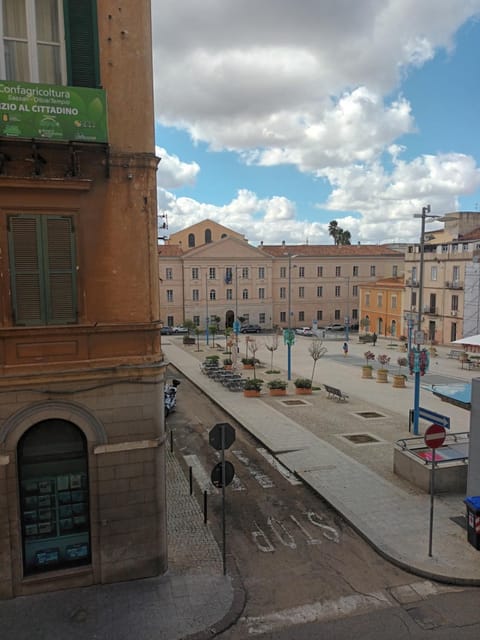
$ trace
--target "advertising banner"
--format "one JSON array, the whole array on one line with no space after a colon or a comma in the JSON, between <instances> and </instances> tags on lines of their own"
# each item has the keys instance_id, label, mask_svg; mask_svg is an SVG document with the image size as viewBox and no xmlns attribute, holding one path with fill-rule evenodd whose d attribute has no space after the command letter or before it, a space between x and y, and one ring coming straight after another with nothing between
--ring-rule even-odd
<instances>
[{"instance_id":1,"label":"advertising banner","mask_svg":"<svg viewBox=\"0 0 480 640\"><path fill-rule=\"evenodd\" d=\"M100 89L27 83L0 80L0 137L38 138L63 141L96 142L108 142L106 98L105 91Z\"/></svg>"}]
</instances>

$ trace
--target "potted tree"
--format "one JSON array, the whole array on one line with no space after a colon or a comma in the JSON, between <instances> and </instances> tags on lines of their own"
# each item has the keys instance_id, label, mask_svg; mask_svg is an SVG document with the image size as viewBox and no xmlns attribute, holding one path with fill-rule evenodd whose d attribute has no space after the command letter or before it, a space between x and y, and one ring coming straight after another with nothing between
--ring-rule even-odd
<instances>
[{"instance_id":1,"label":"potted tree","mask_svg":"<svg viewBox=\"0 0 480 640\"><path fill-rule=\"evenodd\" d=\"M252 369L254 368L255 360L254 358L250 357L245 357L241 359L243 366L244 369Z\"/></svg>"},{"instance_id":2,"label":"potted tree","mask_svg":"<svg viewBox=\"0 0 480 640\"><path fill-rule=\"evenodd\" d=\"M362 366L362 378L372 379L372 375L373 367L369 362L375 359L375 354L371 351L369 350L364 353L364 356L366 361L365 365Z\"/></svg>"},{"instance_id":3,"label":"potted tree","mask_svg":"<svg viewBox=\"0 0 480 640\"><path fill-rule=\"evenodd\" d=\"M231 358L229 357L223 359L223 364L225 369L227 370L231 370L233 366L233 362Z\"/></svg>"},{"instance_id":4,"label":"potted tree","mask_svg":"<svg viewBox=\"0 0 480 640\"><path fill-rule=\"evenodd\" d=\"M388 370L387 368L390 361L390 357L385 354L381 354L376 357L381 366L377 371L377 382L382 383L388 383Z\"/></svg>"},{"instance_id":5,"label":"potted tree","mask_svg":"<svg viewBox=\"0 0 480 640\"><path fill-rule=\"evenodd\" d=\"M263 384L263 380L255 378L248 378L244 384L244 388L243 393L245 397L259 397L261 389Z\"/></svg>"},{"instance_id":6,"label":"potted tree","mask_svg":"<svg viewBox=\"0 0 480 640\"><path fill-rule=\"evenodd\" d=\"M183 344L190 345L194 345L196 341L195 337L191 336L191 333L194 332L197 327L193 321L189 319L185 319L183 325L187 330L187 334L183 336Z\"/></svg>"},{"instance_id":7,"label":"potted tree","mask_svg":"<svg viewBox=\"0 0 480 640\"><path fill-rule=\"evenodd\" d=\"M287 383L286 381L278 379L274 379L266 383L269 390L269 395L274 396L281 396L286 395Z\"/></svg>"},{"instance_id":8,"label":"potted tree","mask_svg":"<svg viewBox=\"0 0 480 640\"><path fill-rule=\"evenodd\" d=\"M397 364L399 365L399 372L393 375L393 387L398 388L405 388L406 376L401 372L403 367L407 365L407 358L403 356L399 356L397 360Z\"/></svg>"},{"instance_id":9,"label":"potted tree","mask_svg":"<svg viewBox=\"0 0 480 640\"><path fill-rule=\"evenodd\" d=\"M295 393L298 395L307 395L312 393L312 381L308 378L298 378L294 381L295 389Z\"/></svg>"}]
</instances>

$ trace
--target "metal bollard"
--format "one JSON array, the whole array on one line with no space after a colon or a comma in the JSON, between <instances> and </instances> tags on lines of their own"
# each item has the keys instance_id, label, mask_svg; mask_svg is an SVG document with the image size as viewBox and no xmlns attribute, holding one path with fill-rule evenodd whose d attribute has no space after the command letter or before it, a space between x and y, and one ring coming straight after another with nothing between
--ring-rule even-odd
<instances>
[{"instance_id":1,"label":"metal bollard","mask_svg":"<svg viewBox=\"0 0 480 640\"><path fill-rule=\"evenodd\" d=\"M207 492L205 489L204 493L203 498L203 502L204 520L204 524L207 524Z\"/></svg>"},{"instance_id":2,"label":"metal bollard","mask_svg":"<svg viewBox=\"0 0 480 640\"><path fill-rule=\"evenodd\" d=\"M189 481L190 491L190 495L192 495L193 491L193 469L190 465L189 470Z\"/></svg>"},{"instance_id":3,"label":"metal bollard","mask_svg":"<svg viewBox=\"0 0 480 640\"><path fill-rule=\"evenodd\" d=\"M173 432L174 431L170 430L170 452L173 453Z\"/></svg>"}]
</instances>

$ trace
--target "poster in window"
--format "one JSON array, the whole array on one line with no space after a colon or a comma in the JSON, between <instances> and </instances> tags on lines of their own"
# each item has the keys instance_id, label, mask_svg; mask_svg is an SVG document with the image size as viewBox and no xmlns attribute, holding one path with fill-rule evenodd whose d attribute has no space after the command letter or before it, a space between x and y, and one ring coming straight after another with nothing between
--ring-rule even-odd
<instances>
[{"instance_id":1,"label":"poster in window","mask_svg":"<svg viewBox=\"0 0 480 640\"><path fill-rule=\"evenodd\" d=\"M67 532L73 530L74 525L73 520L72 518L65 518L60 520L60 525L61 533Z\"/></svg>"},{"instance_id":2,"label":"poster in window","mask_svg":"<svg viewBox=\"0 0 480 640\"><path fill-rule=\"evenodd\" d=\"M58 500L59 504L69 504L71 501L71 492L69 491L58 492Z\"/></svg>"},{"instance_id":3,"label":"poster in window","mask_svg":"<svg viewBox=\"0 0 480 640\"><path fill-rule=\"evenodd\" d=\"M40 494L48 494L52 493L52 482L49 480L43 480L38 482L38 489Z\"/></svg>"},{"instance_id":4,"label":"poster in window","mask_svg":"<svg viewBox=\"0 0 480 640\"><path fill-rule=\"evenodd\" d=\"M38 500L37 496L25 496L23 500L25 509L36 509L36 508L38 504Z\"/></svg>"},{"instance_id":5,"label":"poster in window","mask_svg":"<svg viewBox=\"0 0 480 640\"><path fill-rule=\"evenodd\" d=\"M82 474L70 474L70 488L73 489L80 489L82 485Z\"/></svg>"},{"instance_id":6,"label":"poster in window","mask_svg":"<svg viewBox=\"0 0 480 640\"><path fill-rule=\"evenodd\" d=\"M69 489L70 488L70 484L69 477L68 475L57 476L57 491L64 491Z\"/></svg>"},{"instance_id":7,"label":"poster in window","mask_svg":"<svg viewBox=\"0 0 480 640\"><path fill-rule=\"evenodd\" d=\"M59 507L59 517L62 518L67 518L72 517L72 509L71 505L65 505Z\"/></svg>"},{"instance_id":8,"label":"poster in window","mask_svg":"<svg viewBox=\"0 0 480 640\"><path fill-rule=\"evenodd\" d=\"M33 511L24 511L23 516L25 524L33 524L37 522L37 513L36 509L35 511L31 510Z\"/></svg>"},{"instance_id":9,"label":"poster in window","mask_svg":"<svg viewBox=\"0 0 480 640\"><path fill-rule=\"evenodd\" d=\"M24 483L23 487L26 494L37 494L39 489L38 488L38 482L36 481L28 481Z\"/></svg>"},{"instance_id":10,"label":"poster in window","mask_svg":"<svg viewBox=\"0 0 480 640\"><path fill-rule=\"evenodd\" d=\"M35 524L25 525L25 535L28 536L34 536L38 534L38 526Z\"/></svg>"},{"instance_id":11,"label":"poster in window","mask_svg":"<svg viewBox=\"0 0 480 640\"><path fill-rule=\"evenodd\" d=\"M38 533L44 535L52 533L53 529L53 524L50 522L40 522L38 525Z\"/></svg>"},{"instance_id":12,"label":"poster in window","mask_svg":"<svg viewBox=\"0 0 480 640\"><path fill-rule=\"evenodd\" d=\"M52 518L52 511L49 509L39 509L38 512L38 517L39 521L50 521Z\"/></svg>"},{"instance_id":13,"label":"poster in window","mask_svg":"<svg viewBox=\"0 0 480 640\"><path fill-rule=\"evenodd\" d=\"M68 546L65 551L68 559L72 560L76 560L83 559L88 557L88 543L79 543L77 544Z\"/></svg>"},{"instance_id":14,"label":"poster in window","mask_svg":"<svg viewBox=\"0 0 480 640\"><path fill-rule=\"evenodd\" d=\"M51 505L51 496L49 495L39 495L38 498L38 507L44 508L46 507L50 507Z\"/></svg>"},{"instance_id":15,"label":"poster in window","mask_svg":"<svg viewBox=\"0 0 480 640\"><path fill-rule=\"evenodd\" d=\"M41 550L36 552L35 557L35 564L38 566L44 566L58 563L59 559L59 548L52 548L48 549Z\"/></svg>"}]
</instances>

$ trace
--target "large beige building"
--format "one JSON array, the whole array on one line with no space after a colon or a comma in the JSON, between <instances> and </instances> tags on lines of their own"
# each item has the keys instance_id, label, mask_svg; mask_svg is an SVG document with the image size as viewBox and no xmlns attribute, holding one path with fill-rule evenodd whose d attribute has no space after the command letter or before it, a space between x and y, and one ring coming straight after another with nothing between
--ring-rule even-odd
<instances>
[{"instance_id":1,"label":"large beige building","mask_svg":"<svg viewBox=\"0 0 480 640\"><path fill-rule=\"evenodd\" d=\"M259 325L263 328L311 325L323 326L333 323L344 323L347 318L353 326L359 323L359 285L385 277L397 277L403 275L404 254L381 245L268 245L251 246L241 235L211 221L206 220L171 236L168 243L159 247L160 283L160 303L163 323L172 326L189 319L202 329L216 318L220 318L219 328L231 327L235 319Z\"/></svg>"}]
</instances>

